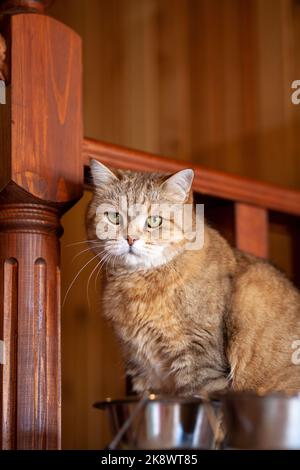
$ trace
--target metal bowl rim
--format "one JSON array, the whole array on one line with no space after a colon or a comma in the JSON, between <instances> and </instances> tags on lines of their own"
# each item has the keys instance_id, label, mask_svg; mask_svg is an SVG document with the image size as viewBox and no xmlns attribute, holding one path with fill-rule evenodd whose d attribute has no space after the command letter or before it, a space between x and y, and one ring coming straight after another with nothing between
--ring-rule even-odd
<instances>
[{"instance_id":1,"label":"metal bowl rim","mask_svg":"<svg viewBox=\"0 0 300 470\"><path fill-rule=\"evenodd\" d=\"M199 397L189 397L171 396L159 395L151 394L147 403L159 403L182 404L203 404L203 399ZM126 404L139 402L141 400L141 396L136 396L129 396L122 398L118 398L114 399L110 397L100 401L93 404L93 407L101 409L108 407L111 405ZM211 400L210 403L215 403L219 402L219 400Z\"/></svg>"},{"instance_id":2,"label":"metal bowl rim","mask_svg":"<svg viewBox=\"0 0 300 470\"><path fill-rule=\"evenodd\" d=\"M213 401L219 401L224 402L227 398L240 400L247 399L257 399L259 400L271 398L284 399L300 398L300 392L290 392L292 393L284 392L274 392L262 394L257 393L253 391L238 391L230 390L226 392L218 392L210 395L210 399Z\"/></svg>"}]
</instances>

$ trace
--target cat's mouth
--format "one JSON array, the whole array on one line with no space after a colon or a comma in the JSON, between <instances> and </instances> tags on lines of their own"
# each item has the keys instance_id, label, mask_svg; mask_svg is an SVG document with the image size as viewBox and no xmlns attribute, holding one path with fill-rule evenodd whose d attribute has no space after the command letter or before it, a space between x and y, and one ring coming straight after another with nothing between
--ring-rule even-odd
<instances>
[{"instance_id":1,"label":"cat's mouth","mask_svg":"<svg viewBox=\"0 0 300 470\"><path fill-rule=\"evenodd\" d=\"M128 255L137 257L141 255L140 254L134 251L132 247L129 247L127 254Z\"/></svg>"}]
</instances>

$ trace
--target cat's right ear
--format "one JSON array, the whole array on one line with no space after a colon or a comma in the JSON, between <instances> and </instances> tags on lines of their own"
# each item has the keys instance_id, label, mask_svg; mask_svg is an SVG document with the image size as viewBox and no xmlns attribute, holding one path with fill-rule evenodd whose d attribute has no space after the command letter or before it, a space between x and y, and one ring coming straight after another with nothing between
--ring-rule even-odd
<instances>
[{"instance_id":1,"label":"cat's right ear","mask_svg":"<svg viewBox=\"0 0 300 470\"><path fill-rule=\"evenodd\" d=\"M91 173L93 180L95 186L100 187L105 186L115 181L118 181L118 177L107 167L98 161L94 159L90 159L90 167Z\"/></svg>"},{"instance_id":2,"label":"cat's right ear","mask_svg":"<svg viewBox=\"0 0 300 470\"><path fill-rule=\"evenodd\" d=\"M183 204L187 199L189 195L194 177L194 173L192 169L185 169L176 173L171 176L163 183L161 187L164 191L167 194L175 200Z\"/></svg>"}]
</instances>

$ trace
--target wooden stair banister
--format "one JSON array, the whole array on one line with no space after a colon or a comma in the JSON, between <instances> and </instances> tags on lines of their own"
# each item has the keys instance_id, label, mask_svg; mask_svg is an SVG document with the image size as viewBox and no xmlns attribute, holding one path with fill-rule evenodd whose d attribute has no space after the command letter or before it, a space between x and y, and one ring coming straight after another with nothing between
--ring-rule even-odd
<instances>
[{"instance_id":1,"label":"wooden stair banister","mask_svg":"<svg viewBox=\"0 0 300 470\"><path fill-rule=\"evenodd\" d=\"M52 18L40 14L47 1L6 0L0 2L0 10L2 14L1 32L5 38L7 46L7 59L6 104L0 106L0 340L4 341L5 363L0 366L1 377L0 388L0 448L5 449L60 449L61 417L60 288L60 249L59 238L62 232L60 217L82 194L83 182L81 153L82 133L81 87L81 40L75 32Z\"/></svg>"},{"instance_id":2,"label":"wooden stair banister","mask_svg":"<svg viewBox=\"0 0 300 470\"><path fill-rule=\"evenodd\" d=\"M89 164L89 159L94 158L111 167L123 169L130 169L138 171L150 171L175 172L185 168L193 168L195 172L195 176L193 186L194 191L203 194L260 207L267 209L294 215L300 216L300 191L295 190L227 173L206 168L194 163L186 161L180 161L166 157L164 157L111 144L97 141L93 139L85 138L83 142L83 165L87 168ZM85 183L89 185L88 171L86 171L86 176Z\"/></svg>"}]
</instances>

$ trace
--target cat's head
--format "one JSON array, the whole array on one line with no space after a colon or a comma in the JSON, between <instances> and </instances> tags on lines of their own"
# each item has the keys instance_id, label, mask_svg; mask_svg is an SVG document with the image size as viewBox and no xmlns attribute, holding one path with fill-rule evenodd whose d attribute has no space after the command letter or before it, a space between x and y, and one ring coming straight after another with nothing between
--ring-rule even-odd
<instances>
[{"instance_id":1,"label":"cat's head","mask_svg":"<svg viewBox=\"0 0 300 470\"><path fill-rule=\"evenodd\" d=\"M94 194L87 213L87 233L93 249L103 260L115 267L120 266L128 270L145 269L162 265L168 262L185 249L187 230L191 229L192 223L182 224L183 210L189 208L188 213L192 216L192 193L191 188L194 174L192 169L186 169L171 175L126 171L112 171L96 160L91 160L90 166L94 187Z\"/></svg>"}]
</instances>

